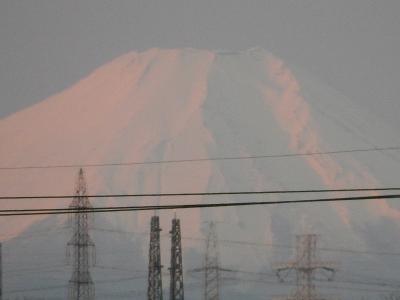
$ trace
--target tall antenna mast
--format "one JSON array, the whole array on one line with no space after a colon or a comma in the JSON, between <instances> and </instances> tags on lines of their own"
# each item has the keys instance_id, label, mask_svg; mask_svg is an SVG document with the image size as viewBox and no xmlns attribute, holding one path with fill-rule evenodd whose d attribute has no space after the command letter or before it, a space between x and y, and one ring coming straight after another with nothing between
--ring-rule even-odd
<instances>
[{"instance_id":1,"label":"tall antenna mast","mask_svg":"<svg viewBox=\"0 0 400 300\"><path fill-rule=\"evenodd\" d=\"M182 256L181 237L181 233L180 220L175 217L172 221L172 230L170 231L171 237L171 256L170 279L170 300L184 300L184 292L183 271Z\"/></svg>"},{"instance_id":2,"label":"tall antenna mast","mask_svg":"<svg viewBox=\"0 0 400 300\"><path fill-rule=\"evenodd\" d=\"M148 278L148 300L163 300L162 279L162 271L160 245L160 232L161 230L159 222L159 216L153 216L151 219L150 244L149 249L149 255Z\"/></svg>"},{"instance_id":3,"label":"tall antenna mast","mask_svg":"<svg viewBox=\"0 0 400 300\"><path fill-rule=\"evenodd\" d=\"M87 196L87 187L83 169L80 169L76 186L75 195L69 208L79 210L72 215L73 227L73 236L67 245L67 256L70 257L70 252L72 252L72 263L73 271L72 276L69 282L68 300L94 300L95 293L94 286L89 270L89 266L95 264L95 246L89 235L89 213L84 211L92 207Z\"/></svg>"}]
</instances>

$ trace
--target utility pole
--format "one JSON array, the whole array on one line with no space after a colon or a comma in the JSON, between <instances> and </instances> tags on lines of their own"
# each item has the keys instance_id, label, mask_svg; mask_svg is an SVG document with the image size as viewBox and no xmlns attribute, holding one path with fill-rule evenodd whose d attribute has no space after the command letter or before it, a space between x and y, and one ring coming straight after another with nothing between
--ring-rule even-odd
<instances>
[{"instance_id":1,"label":"utility pole","mask_svg":"<svg viewBox=\"0 0 400 300\"><path fill-rule=\"evenodd\" d=\"M170 300L184 300L184 292L183 271L182 256L181 237L181 233L180 220L175 217L172 221L172 228L170 232L171 236L171 255L170 278Z\"/></svg>"},{"instance_id":2,"label":"utility pole","mask_svg":"<svg viewBox=\"0 0 400 300\"><path fill-rule=\"evenodd\" d=\"M296 236L296 260L278 264L275 268L278 277L282 282L286 276L288 276L291 271L294 271L296 275L296 289L292 296L283 298L287 300L324 300L325 298L321 297L316 291L314 281L317 271L324 271L327 276L328 280L332 280L335 273L334 267L336 264L332 262L318 260L317 251L317 242L318 236L314 234L309 234L305 235L300 235ZM285 276L282 275L286 272Z\"/></svg>"},{"instance_id":3,"label":"utility pole","mask_svg":"<svg viewBox=\"0 0 400 300\"><path fill-rule=\"evenodd\" d=\"M73 271L72 276L69 282L68 300L94 300L94 293L95 295L94 285L89 270L89 266L94 264L95 260L95 246L89 235L89 214L86 210L92 208L89 200L87 196L87 187L83 169L80 169L76 186L75 195L69 208L77 211L72 214L73 230L73 236L67 245L67 256L70 257L70 252L72 252L72 263Z\"/></svg>"},{"instance_id":4,"label":"utility pole","mask_svg":"<svg viewBox=\"0 0 400 300\"><path fill-rule=\"evenodd\" d=\"M161 230L159 222L159 216L153 216L151 219L150 244L149 249L149 255L148 278L148 300L163 300L162 279L162 267L161 263L160 240L160 234Z\"/></svg>"},{"instance_id":5,"label":"utility pole","mask_svg":"<svg viewBox=\"0 0 400 300\"><path fill-rule=\"evenodd\" d=\"M216 226L214 222L210 222L207 236L206 241L205 263L204 268L204 300L219 300L219 269L220 271L219 261L218 240L217 235Z\"/></svg>"}]
</instances>

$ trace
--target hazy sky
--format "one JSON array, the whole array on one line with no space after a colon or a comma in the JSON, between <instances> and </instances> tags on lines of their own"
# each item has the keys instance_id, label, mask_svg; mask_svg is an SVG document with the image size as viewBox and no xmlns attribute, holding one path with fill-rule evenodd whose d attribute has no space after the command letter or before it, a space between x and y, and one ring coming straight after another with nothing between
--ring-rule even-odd
<instances>
[{"instance_id":1,"label":"hazy sky","mask_svg":"<svg viewBox=\"0 0 400 300\"><path fill-rule=\"evenodd\" d=\"M133 50L143 50L153 47L171 48L186 47L239 50L259 46L272 52L290 63L297 65L356 101L363 104L396 126L400 126L398 115L400 111L400 17L400 1L396 0L275 0L43 0L0 0L0 118L43 99L69 86L98 66L123 53Z\"/></svg>"}]
</instances>

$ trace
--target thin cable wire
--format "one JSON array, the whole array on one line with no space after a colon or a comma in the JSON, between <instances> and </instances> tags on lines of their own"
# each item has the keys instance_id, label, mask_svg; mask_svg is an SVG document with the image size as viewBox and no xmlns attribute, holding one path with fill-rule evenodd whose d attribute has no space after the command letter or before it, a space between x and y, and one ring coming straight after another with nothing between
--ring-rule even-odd
<instances>
[{"instance_id":1,"label":"thin cable wire","mask_svg":"<svg viewBox=\"0 0 400 300\"><path fill-rule=\"evenodd\" d=\"M181 209L210 208L235 207L271 205L293 204L316 203L360 201L383 199L396 199L400 198L400 194L389 194L387 195L366 196L346 197L324 198L314 199L292 200L268 201L235 202L225 203L204 203L186 204L164 205L136 206L126 206L104 207L90 208L88 209L84 208L46 209L47 208L39 209L24 209L0 210L0 216L21 216L44 215L54 215L76 213L94 213L113 212L136 211L171 210Z\"/></svg>"},{"instance_id":2,"label":"thin cable wire","mask_svg":"<svg viewBox=\"0 0 400 300\"><path fill-rule=\"evenodd\" d=\"M296 246L285 244L264 243L251 241L237 240L219 239L218 241L221 245L226 244L226 247L232 247L232 245L252 246L263 247L279 248L292 249L296 249ZM354 249L338 248L329 248L323 247L318 249L319 251L334 252L340 252L359 255L360 254L375 255L400 256L400 252L392 252L372 251L358 250ZM91 230L105 232L114 233L118 233L126 235L137 235L148 236L149 232L143 232L125 231L113 229L107 229L92 227ZM207 239L203 237L196 237L182 236L182 240L187 240L194 241L203 242ZM170 238L170 234L161 234L160 237L165 238Z\"/></svg>"},{"instance_id":3,"label":"thin cable wire","mask_svg":"<svg viewBox=\"0 0 400 300\"><path fill-rule=\"evenodd\" d=\"M298 157L322 155L343 154L347 153L389 151L400 150L400 146L391 146L389 147L383 147L363 148L342 150L309 152L299 153L274 154L268 155L240 156L224 157L202 158L192 159L148 161L140 162L136 161L130 162L108 163L79 164L67 164L49 165L13 166L5 167L7 166L0 167L0 170L15 170L38 169L51 169L74 168L78 168L82 167L86 168L93 167L103 167L122 166L143 165L160 164L183 163L194 162L213 161L236 160L261 159L276 158L283 158Z\"/></svg>"},{"instance_id":4,"label":"thin cable wire","mask_svg":"<svg viewBox=\"0 0 400 300\"><path fill-rule=\"evenodd\" d=\"M178 197L201 196L215 196L238 195L248 195L271 194L286 194L309 193L324 193L347 192L374 192L391 191L400 191L400 187L386 187L382 188L354 188L332 189L310 189L288 190L275 190L253 191L222 192L199 192L177 193L154 193L132 194L110 194L88 195L84 197L91 198L124 198L147 197ZM15 200L48 199L70 199L75 197L75 195L39 195L35 196L1 196L0 200Z\"/></svg>"}]
</instances>

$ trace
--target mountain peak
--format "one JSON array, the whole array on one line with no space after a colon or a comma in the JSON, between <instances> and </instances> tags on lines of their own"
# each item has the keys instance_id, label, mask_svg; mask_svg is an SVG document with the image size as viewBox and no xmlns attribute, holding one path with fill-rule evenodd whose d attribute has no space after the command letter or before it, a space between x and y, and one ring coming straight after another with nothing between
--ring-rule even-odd
<instances>
[{"instance_id":1,"label":"mountain peak","mask_svg":"<svg viewBox=\"0 0 400 300\"><path fill-rule=\"evenodd\" d=\"M257 47L242 51L214 51L191 49L152 49L142 52L130 52L97 69L70 88L31 107L2 120L0 124L0 165L6 167L65 165L183 160L200 159L200 162L172 164L147 164L94 168L87 169L87 180L93 193L159 193L219 191L247 191L307 187L313 188L364 187L379 186L381 180L387 180L396 169L390 158L381 156L379 162L367 158L328 155L320 156L301 156L289 159L271 160L207 160L207 158L317 152L370 146L365 136L372 125L355 114L350 114L338 103L345 100L332 96L325 87L303 78L297 78L286 64L263 49ZM369 242L357 230L367 221L385 219L395 223L400 217L399 210L385 202L374 202L360 208L342 204L298 210L305 227L332 233L332 228L338 231L336 237L362 246ZM254 239L270 241L284 235L275 225L280 224L291 232L300 227L295 218L289 218L278 209L229 209L206 212L199 210L186 211L182 216L183 227L188 234L198 235L203 219L212 218L246 224L237 228L239 236L252 229ZM71 194L76 172L75 168L31 168L0 173L0 185L3 195L44 195ZM147 214L125 214L112 221L132 230L142 230L147 224ZM8 236L18 234L40 219L40 217L1 223L0 230ZM44 201L16 203L2 203L3 208L33 207L67 207L67 202ZM137 203L158 203L159 199L140 199ZM197 197L186 201L211 201L211 199ZM381 165L385 165L385 172L379 171ZM183 199L168 199L167 203ZM111 200L102 204L112 204L115 200Z\"/></svg>"}]
</instances>

